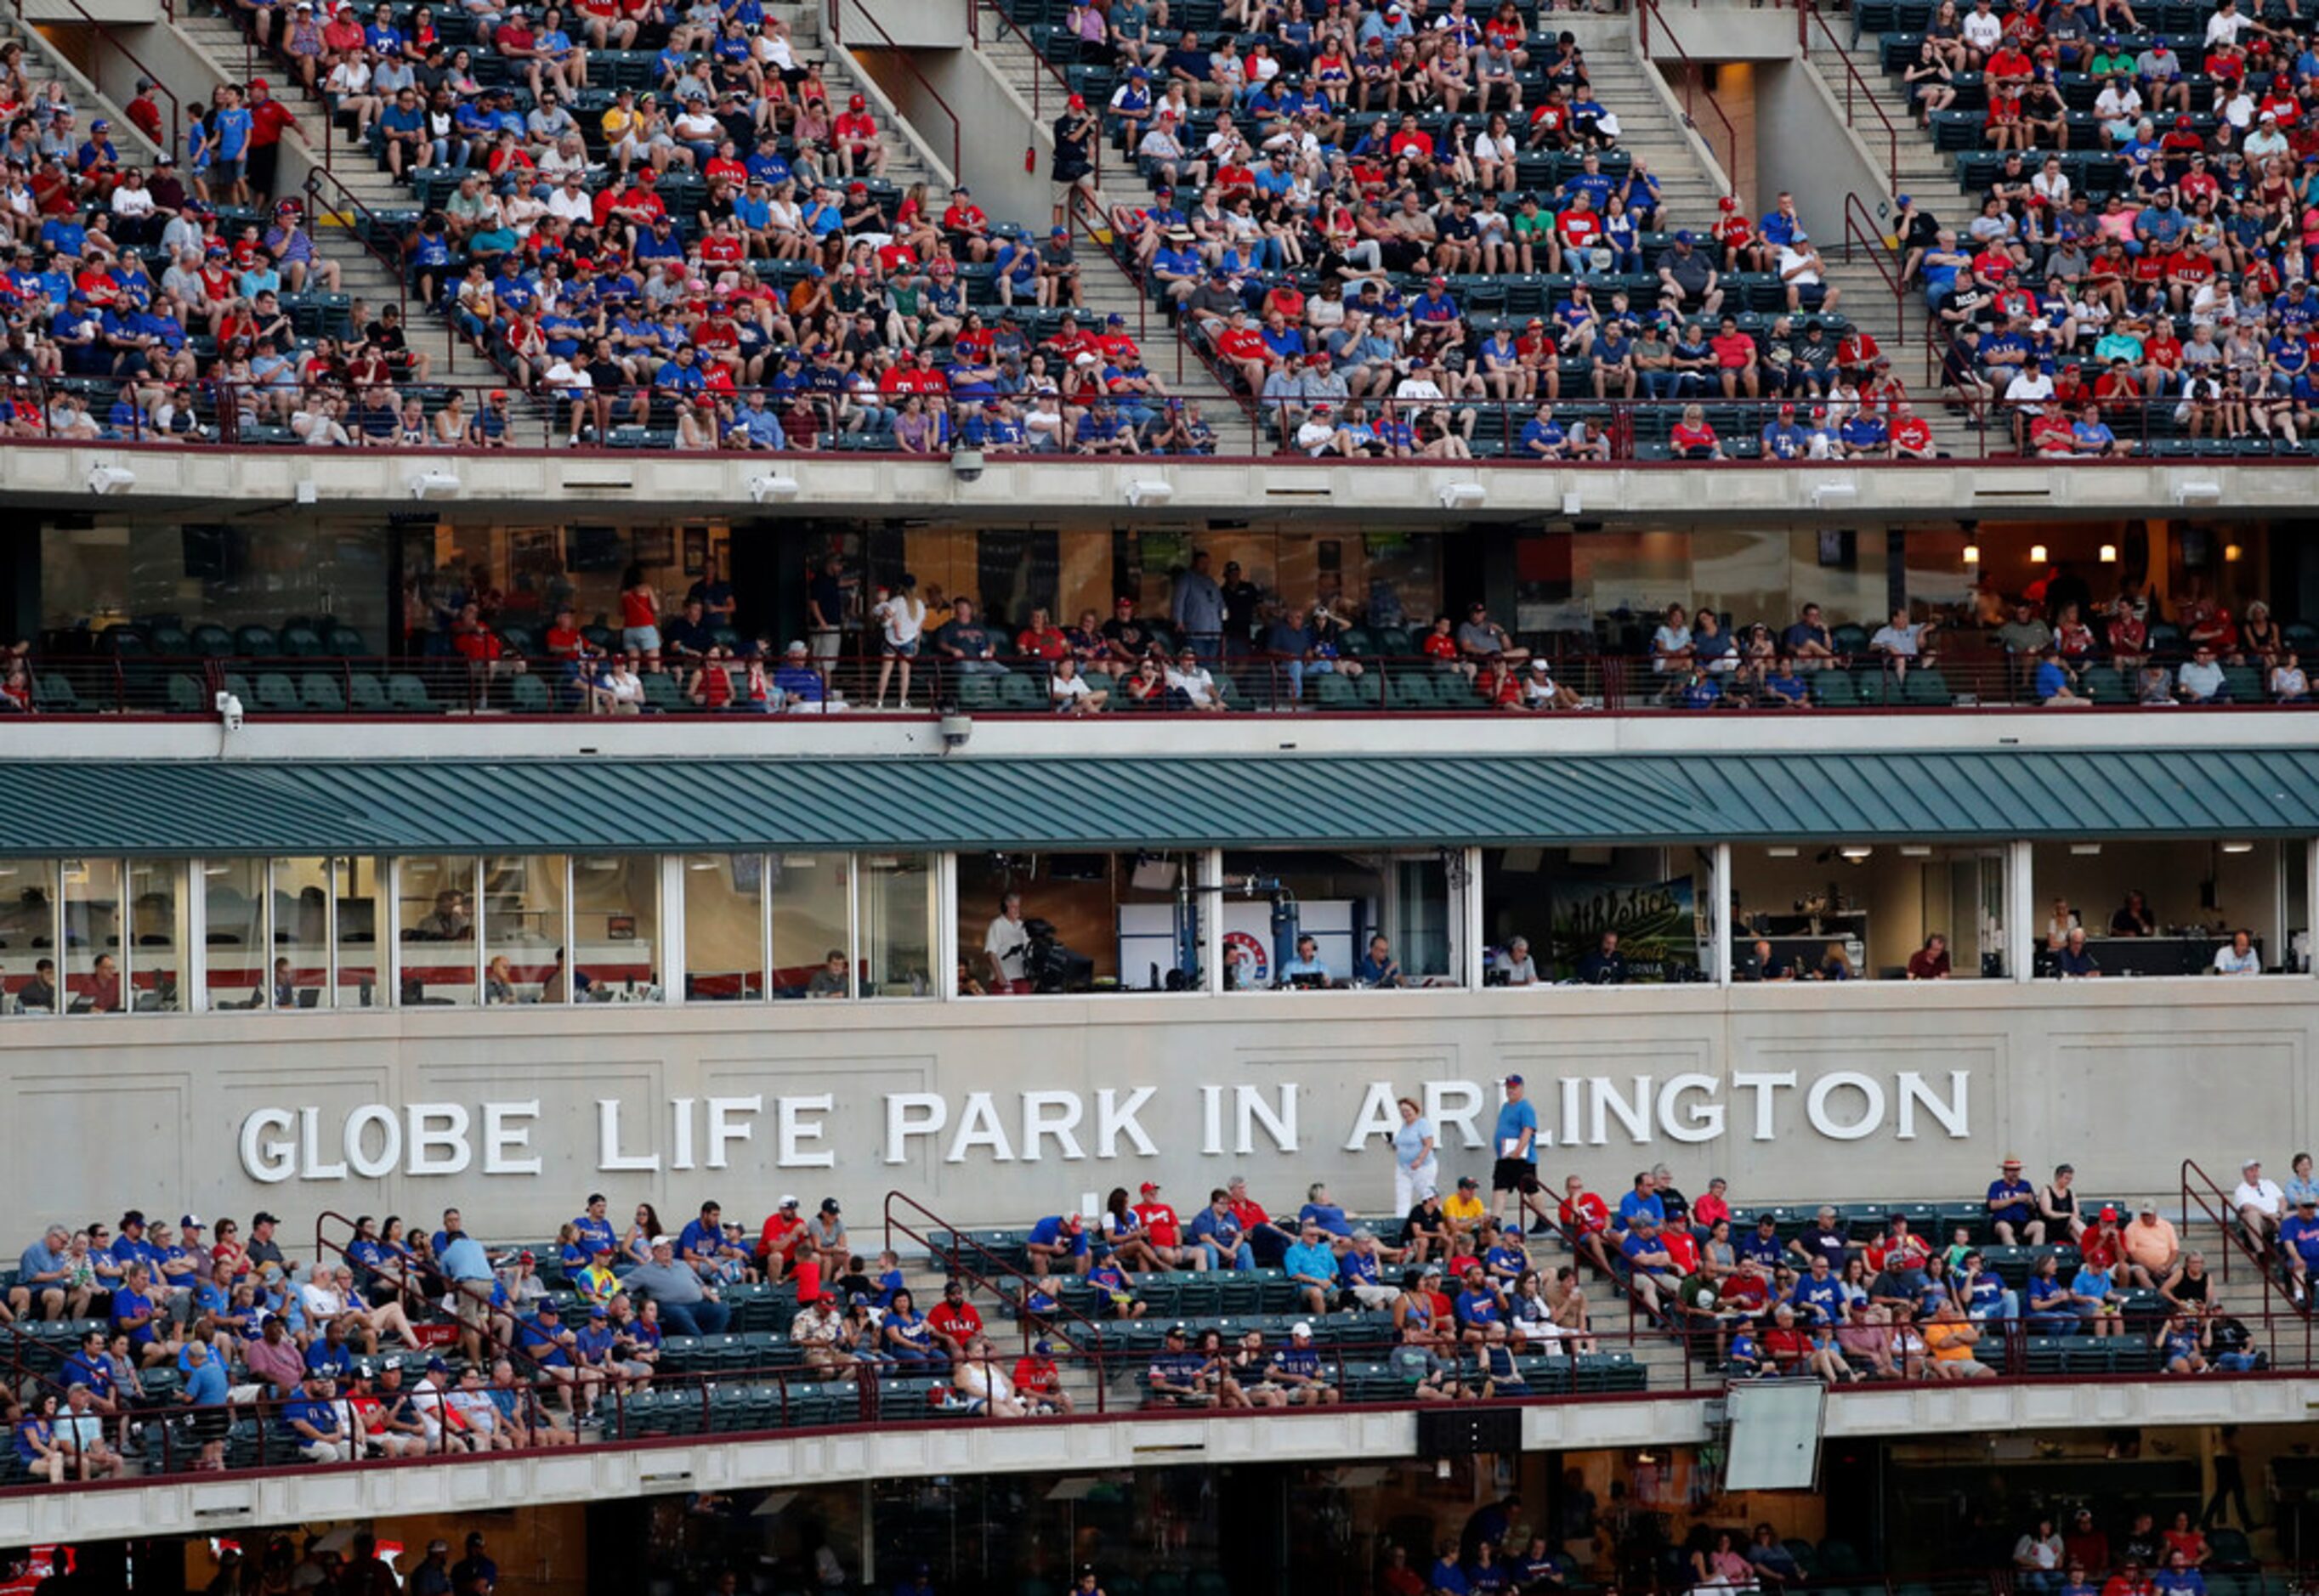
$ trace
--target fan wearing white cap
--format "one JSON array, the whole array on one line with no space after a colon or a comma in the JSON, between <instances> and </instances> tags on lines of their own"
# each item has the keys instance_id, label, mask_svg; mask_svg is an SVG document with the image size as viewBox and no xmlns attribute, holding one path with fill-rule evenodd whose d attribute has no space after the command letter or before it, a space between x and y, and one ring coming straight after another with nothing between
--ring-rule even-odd
<instances>
[{"instance_id":1,"label":"fan wearing white cap","mask_svg":"<svg viewBox=\"0 0 2319 1596\"><path fill-rule=\"evenodd\" d=\"M783 1194L776 1212L765 1220L755 1251L765 1279L775 1284L787 1277L799 1260L799 1250L807 1232L800 1211L800 1199L793 1194Z\"/></svg>"},{"instance_id":2,"label":"fan wearing white cap","mask_svg":"<svg viewBox=\"0 0 2319 1596\"><path fill-rule=\"evenodd\" d=\"M2248 1158L2241 1166L2242 1179L2232 1196L2233 1205L2238 1212L2247 1240L2258 1256L2261 1256L2272 1239L2277 1236L2286 1213L2285 1194L2277 1183L2263 1177L2260 1158Z\"/></svg>"},{"instance_id":3,"label":"fan wearing white cap","mask_svg":"<svg viewBox=\"0 0 2319 1596\"><path fill-rule=\"evenodd\" d=\"M2181 1258L2180 1240L2174 1226L2160 1215L2155 1199L2144 1196L2136 1206L2135 1218L2121 1231L2123 1254L2122 1266L2125 1277L2142 1289L2155 1290L2170 1278Z\"/></svg>"},{"instance_id":4,"label":"fan wearing white cap","mask_svg":"<svg viewBox=\"0 0 2319 1596\"><path fill-rule=\"evenodd\" d=\"M1322 1357L1313 1343L1312 1324L1300 1320L1292 1326L1290 1342L1274 1351L1263 1375L1263 1384L1286 1394L1286 1405L1329 1405L1340 1401L1340 1390L1330 1380Z\"/></svg>"}]
</instances>

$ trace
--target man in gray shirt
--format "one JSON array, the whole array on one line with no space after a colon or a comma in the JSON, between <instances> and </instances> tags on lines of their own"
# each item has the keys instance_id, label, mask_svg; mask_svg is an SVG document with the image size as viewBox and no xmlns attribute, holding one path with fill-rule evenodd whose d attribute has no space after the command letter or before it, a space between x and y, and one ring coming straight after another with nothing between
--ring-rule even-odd
<instances>
[{"instance_id":1,"label":"man in gray shirt","mask_svg":"<svg viewBox=\"0 0 2319 1596\"><path fill-rule=\"evenodd\" d=\"M724 1333L729 1322L729 1309L707 1293L696 1270L674 1262L672 1239L661 1235L651 1240L651 1262L635 1268L624 1279L625 1289L656 1302L667 1333L693 1336Z\"/></svg>"},{"instance_id":2,"label":"man in gray shirt","mask_svg":"<svg viewBox=\"0 0 2319 1596\"><path fill-rule=\"evenodd\" d=\"M1189 571L1177 580L1171 599L1170 614L1173 626L1185 641L1196 651L1203 660L1211 661L1220 657L1225 604L1221 588L1209 573L1210 555L1205 549L1194 552Z\"/></svg>"}]
</instances>

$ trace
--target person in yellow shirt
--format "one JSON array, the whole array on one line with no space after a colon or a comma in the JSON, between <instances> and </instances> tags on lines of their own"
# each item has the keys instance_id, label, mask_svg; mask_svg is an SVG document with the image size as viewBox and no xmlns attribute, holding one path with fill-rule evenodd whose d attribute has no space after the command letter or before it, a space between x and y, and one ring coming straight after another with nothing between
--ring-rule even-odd
<instances>
[{"instance_id":1,"label":"person in yellow shirt","mask_svg":"<svg viewBox=\"0 0 2319 1596\"><path fill-rule=\"evenodd\" d=\"M1975 1359L1974 1352L1981 1330L1966 1320L1954 1302L1944 1303L1923 1329L1923 1336L1931 1358L1926 1371L1937 1378L1993 1378L1994 1370Z\"/></svg>"},{"instance_id":2,"label":"person in yellow shirt","mask_svg":"<svg viewBox=\"0 0 2319 1596\"><path fill-rule=\"evenodd\" d=\"M1460 1178L1455 1195L1443 1201L1443 1213L1451 1233L1453 1249L1462 1251L1471 1250L1482 1222L1489 1211L1479 1195L1479 1181L1471 1176Z\"/></svg>"}]
</instances>

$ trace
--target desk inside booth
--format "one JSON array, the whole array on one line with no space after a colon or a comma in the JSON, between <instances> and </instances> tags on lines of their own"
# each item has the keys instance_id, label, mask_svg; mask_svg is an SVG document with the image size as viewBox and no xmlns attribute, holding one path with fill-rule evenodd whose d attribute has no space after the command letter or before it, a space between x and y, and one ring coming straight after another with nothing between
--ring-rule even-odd
<instances>
[{"instance_id":1,"label":"desk inside booth","mask_svg":"<svg viewBox=\"0 0 2319 1596\"><path fill-rule=\"evenodd\" d=\"M2142 937L2087 937L2086 945L2105 977L2153 977L2198 975L2209 972L2216 951L2230 942L2225 936L2202 934ZM2042 947L2035 955L2035 974L2043 979L2058 976L2057 954ZM2274 967L2262 939L2255 938L2251 944L2267 971Z\"/></svg>"}]
</instances>

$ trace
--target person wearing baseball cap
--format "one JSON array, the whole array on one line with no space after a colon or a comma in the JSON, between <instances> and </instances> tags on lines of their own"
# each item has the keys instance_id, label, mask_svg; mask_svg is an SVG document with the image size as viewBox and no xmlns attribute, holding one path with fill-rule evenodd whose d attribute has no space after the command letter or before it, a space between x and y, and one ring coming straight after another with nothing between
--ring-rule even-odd
<instances>
[{"instance_id":1,"label":"person wearing baseball cap","mask_svg":"<svg viewBox=\"0 0 2319 1596\"><path fill-rule=\"evenodd\" d=\"M1033 1414L1059 1412L1068 1414L1076 1411L1070 1394L1062 1388L1060 1372L1053 1358L1054 1343L1043 1338L1034 1341L1027 1354L1016 1361L1011 1375L1015 1393Z\"/></svg>"},{"instance_id":2,"label":"person wearing baseball cap","mask_svg":"<svg viewBox=\"0 0 2319 1596\"><path fill-rule=\"evenodd\" d=\"M2042 1244L2045 1229L2036 1212L2035 1189L2022 1178L2022 1160L2016 1155L2008 1155L2002 1163L1999 1177L1989 1185L1984 1204L1997 1240L2003 1246Z\"/></svg>"},{"instance_id":3,"label":"person wearing baseball cap","mask_svg":"<svg viewBox=\"0 0 2319 1596\"><path fill-rule=\"evenodd\" d=\"M1044 1277L1060 1263L1068 1273L1084 1276L1090 1266L1090 1249L1082 1217L1076 1213L1049 1215L1040 1220L1030 1231L1025 1249L1033 1276Z\"/></svg>"},{"instance_id":4,"label":"person wearing baseball cap","mask_svg":"<svg viewBox=\"0 0 2319 1596\"><path fill-rule=\"evenodd\" d=\"M1200 1270L1208 1267L1209 1259L1206 1248L1188 1241L1183 1223L1171 1204L1160 1200L1161 1187L1157 1181L1146 1181L1140 1186L1140 1198L1132 1210L1142 1230L1143 1239L1166 1268L1180 1270Z\"/></svg>"},{"instance_id":5,"label":"person wearing baseball cap","mask_svg":"<svg viewBox=\"0 0 2319 1596\"><path fill-rule=\"evenodd\" d=\"M2145 1197L2136 1205L2135 1219L2120 1232L2126 1277L2140 1289L2157 1290L2172 1276L2182 1255L2176 1228L2160 1214L2155 1198ZM2319 1193L2306 1189L2305 1195L2319 1196Z\"/></svg>"},{"instance_id":6,"label":"person wearing baseball cap","mask_svg":"<svg viewBox=\"0 0 2319 1596\"><path fill-rule=\"evenodd\" d=\"M2233 1193L2232 1202L2241 1219L2247 1239L2258 1256L2261 1256L2280 1228L2287 1208L2284 1193L2277 1183L2262 1176L2260 1158L2250 1158L2242 1162L2242 1180Z\"/></svg>"},{"instance_id":7,"label":"person wearing baseball cap","mask_svg":"<svg viewBox=\"0 0 2319 1596\"><path fill-rule=\"evenodd\" d=\"M1494 1161L1491 1182L1495 1216L1503 1222L1509 1200L1513 1203L1515 1221L1519 1223L1523 1208L1532 1209L1542 1222L1547 1216L1538 1198L1539 1186L1536 1174L1538 1127L1536 1107L1526 1097L1526 1084L1521 1074L1508 1074L1502 1084L1503 1095L1493 1137Z\"/></svg>"},{"instance_id":8,"label":"person wearing baseball cap","mask_svg":"<svg viewBox=\"0 0 2319 1596\"><path fill-rule=\"evenodd\" d=\"M799 1260L800 1247L806 1237L806 1226L800 1213L800 1199L794 1194L782 1194L776 1212L764 1222L755 1252L768 1281L777 1282L787 1277Z\"/></svg>"}]
</instances>

